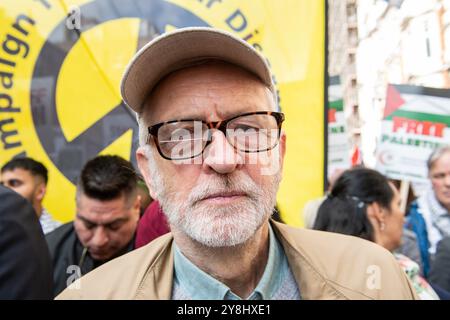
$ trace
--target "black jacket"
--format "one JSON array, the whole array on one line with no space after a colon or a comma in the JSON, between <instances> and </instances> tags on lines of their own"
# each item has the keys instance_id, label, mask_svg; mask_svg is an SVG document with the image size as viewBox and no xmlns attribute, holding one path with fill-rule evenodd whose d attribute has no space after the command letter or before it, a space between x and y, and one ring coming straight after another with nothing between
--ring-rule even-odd
<instances>
[{"instance_id":1,"label":"black jacket","mask_svg":"<svg viewBox=\"0 0 450 320\"><path fill-rule=\"evenodd\" d=\"M432 263L429 276L429 281L432 283L437 285L446 291L450 292L450 237L442 239L438 244L435 257Z\"/></svg>"},{"instance_id":2,"label":"black jacket","mask_svg":"<svg viewBox=\"0 0 450 320\"><path fill-rule=\"evenodd\" d=\"M52 271L51 260L42 229L34 210L30 203L16 193L0 185L0 299L52 299Z\"/></svg>"},{"instance_id":3,"label":"black jacket","mask_svg":"<svg viewBox=\"0 0 450 320\"><path fill-rule=\"evenodd\" d=\"M69 222L51 232L46 235L46 238L52 259L54 272L53 273L53 293L55 297L79 277L91 271L104 263L93 259L89 254L89 253L83 246L79 240L73 224L73 222ZM123 253L133 250L134 238L127 246Z\"/></svg>"}]
</instances>

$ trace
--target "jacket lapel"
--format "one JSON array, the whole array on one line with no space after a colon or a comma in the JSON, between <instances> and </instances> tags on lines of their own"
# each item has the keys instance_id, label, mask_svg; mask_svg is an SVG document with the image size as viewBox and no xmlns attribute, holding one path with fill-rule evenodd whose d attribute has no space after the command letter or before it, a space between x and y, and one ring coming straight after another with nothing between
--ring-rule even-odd
<instances>
[{"instance_id":1,"label":"jacket lapel","mask_svg":"<svg viewBox=\"0 0 450 320\"><path fill-rule=\"evenodd\" d=\"M167 242L162 245L163 249L155 260L148 268L143 279L139 285L138 289L134 298L137 300L170 300L172 295L173 277L174 264L172 247L173 237L171 236L167 238Z\"/></svg>"},{"instance_id":2,"label":"jacket lapel","mask_svg":"<svg viewBox=\"0 0 450 320\"><path fill-rule=\"evenodd\" d=\"M284 225L271 220L272 227L283 247L291 270L297 283L302 299L310 300L325 299L349 299L333 287L315 267L313 262L308 260L301 247L298 239L294 239ZM149 265L135 295L134 299L141 300L147 299L156 300L167 300L171 299L172 293L174 264L172 247L173 237L169 236L161 246L162 250L152 264Z\"/></svg>"},{"instance_id":3,"label":"jacket lapel","mask_svg":"<svg viewBox=\"0 0 450 320\"><path fill-rule=\"evenodd\" d=\"M336 299L347 299L343 294L339 292L333 287L329 283L317 269L315 268L313 263L307 259L305 254L303 253L303 249L296 240L289 234L284 225L271 220L272 226L284 249L291 270L296 280L302 299L309 300L316 300L321 299L325 300Z\"/></svg>"}]
</instances>

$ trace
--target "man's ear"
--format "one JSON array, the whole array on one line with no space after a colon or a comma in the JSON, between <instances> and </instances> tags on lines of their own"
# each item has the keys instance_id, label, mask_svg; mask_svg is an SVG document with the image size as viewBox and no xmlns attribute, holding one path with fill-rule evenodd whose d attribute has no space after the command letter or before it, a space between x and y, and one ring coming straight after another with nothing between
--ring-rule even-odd
<instances>
[{"instance_id":1,"label":"man's ear","mask_svg":"<svg viewBox=\"0 0 450 320\"><path fill-rule=\"evenodd\" d=\"M142 200L140 195L137 195L136 198L135 202L133 206L136 209L140 210L141 203L141 199Z\"/></svg>"},{"instance_id":2,"label":"man's ear","mask_svg":"<svg viewBox=\"0 0 450 320\"><path fill-rule=\"evenodd\" d=\"M134 203L132 207L133 211L137 212L138 214L137 213L138 218L140 216L141 202L141 196L139 195L137 195Z\"/></svg>"},{"instance_id":3,"label":"man's ear","mask_svg":"<svg viewBox=\"0 0 450 320\"><path fill-rule=\"evenodd\" d=\"M46 184L43 182L42 182L38 184L35 195L35 200L42 202L43 198L45 197L46 191Z\"/></svg>"},{"instance_id":4,"label":"man's ear","mask_svg":"<svg viewBox=\"0 0 450 320\"><path fill-rule=\"evenodd\" d=\"M138 167L144 178L146 184L149 190L150 195L153 199L157 199L155 191L152 189L151 184L152 186L150 172L148 164L148 158L145 151L144 147L139 147L136 152L136 155Z\"/></svg>"}]
</instances>

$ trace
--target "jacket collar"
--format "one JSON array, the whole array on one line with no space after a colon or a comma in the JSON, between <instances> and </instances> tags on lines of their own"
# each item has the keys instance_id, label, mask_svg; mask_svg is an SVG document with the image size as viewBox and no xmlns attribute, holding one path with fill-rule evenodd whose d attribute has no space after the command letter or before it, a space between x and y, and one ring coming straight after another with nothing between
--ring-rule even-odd
<instances>
[{"instance_id":1,"label":"jacket collar","mask_svg":"<svg viewBox=\"0 0 450 320\"><path fill-rule=\"evenodd\" d=\"M336 290L318 270L307 257L308 256L300 245L298 239L295 239L289 231L291 228L283 224L270 220L273 229L284 250L288 260L290 268L295 278L303 299L348 299L340 291ZM167 300L171 299L173 282L174 256L172 243L174 237L169 233L165 238L165 244L152 264L148 266L147 271L139 286L135 296L136 299L144 299Z\"/></svg>"},{"instance_id":2,"label":"jacket collar","mask_svg":"<svg viewBox=\"0 0 450 320\"><path fill-rule=\"evenodd\" d=\"M285 251L291 270L295 278L303 299L308 300L324 299L328 300L333 299L347 299L341 292L337 291L317 269L314 265L307 257L308 256L300 245L298 240L294 239L289 231L290 227L272 220L271 221L272 226Z\"/></svg>"},{"instance_id":3,"label":"jacket collar","mask_svg":"<svg viewBox=\"0 0 450 320\"><path fill-rule=\"evenodd\" d=\"M134 299L141 300L170 300L171 298L173 282L173 272L174 266L173 251L172 247L173 237L171 233L164 237L166 242L156 258L148 267L144 277L140 283Z\"/></svg>"}]
</instances>

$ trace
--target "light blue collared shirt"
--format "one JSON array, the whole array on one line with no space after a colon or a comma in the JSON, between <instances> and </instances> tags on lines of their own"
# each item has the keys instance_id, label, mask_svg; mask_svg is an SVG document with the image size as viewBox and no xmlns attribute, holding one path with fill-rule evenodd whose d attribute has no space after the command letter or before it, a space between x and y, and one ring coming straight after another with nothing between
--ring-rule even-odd
<instances>
[{"instance_id":1,"label":"light blue collared shirt","mask_svg":"<svg viewBox=\"0 0 450 320\"><path fill-rule=\"evenodd\" d=\"M241 300L241 298L234 293L225 285L200 269L184 256L174 241L174 289L172 294L174 298L201 300ZM297 286L290 270L288 262L282 247L276 238L271 226L269 224L269 253L266 267L262 276L257 286L246 300L267 300L277 298L280 294L284 297L288 291L290 298L300 298ZM285 290L280 290L283 285Z\"/></svg>"}]
</instances>

